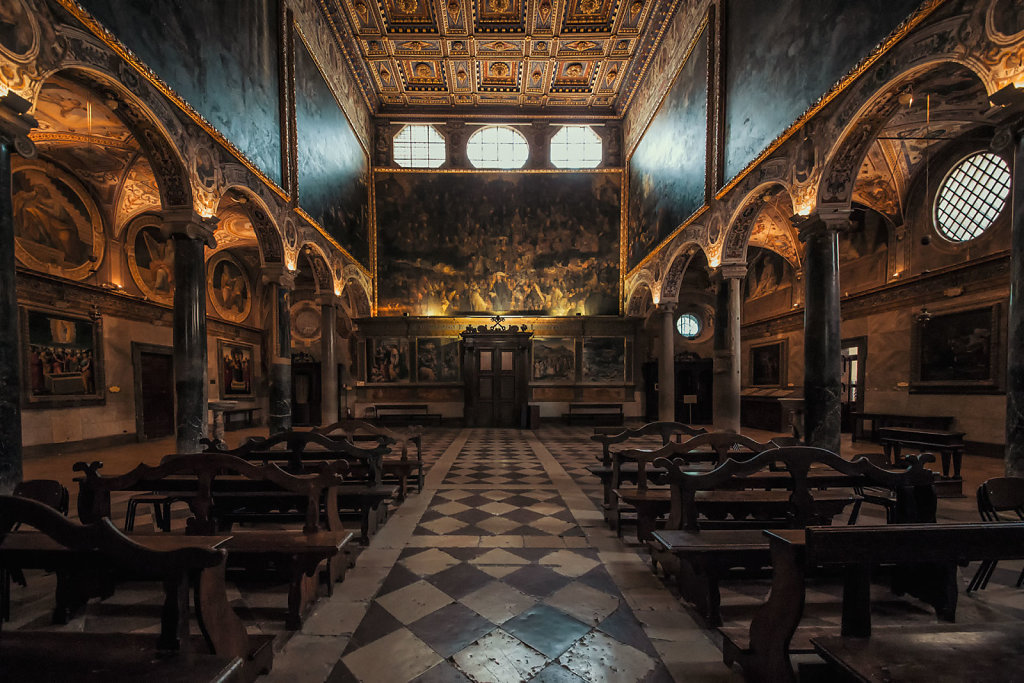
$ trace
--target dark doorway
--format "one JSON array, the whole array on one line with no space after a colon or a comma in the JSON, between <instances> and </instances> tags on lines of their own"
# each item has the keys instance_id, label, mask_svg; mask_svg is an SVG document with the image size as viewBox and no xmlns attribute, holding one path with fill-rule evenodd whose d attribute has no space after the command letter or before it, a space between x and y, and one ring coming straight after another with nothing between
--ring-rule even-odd
<instances>
[{"instance_id":1,"label":"dark doorway","mask_svg":"<svg viewBox=\"0 0 1024 683\"><path fill-rule=\"evenodd\" d=\"M529 343L530 333L463 332L463 373L465 384L465 414L468 427L519 427L524 423L524 411L527 401L529 374Z\"/></svg>"},{"instance_id":2,"label":"dark doorway","mask_svg":"<svg viewBox=\"0 0 1024 683\"><path fill-rule=\"evenodd\" d=\"M318 426L321 422L321 363L305 362L298 363L292 362L292 420L293 426Z\"/></svg>"},{"instance_id":3,"label":"dark doorway","mask_svg":"<svg viewBox=\"0 0 1024 683\"><path fill-rule=\"evenodd\" d=\"M707 425L712 423L713 417L713 363L711 359L694 359L690 360L675 360L675 420L687 424Z\"/></svg>"},{"instance_id":4,"label":"dark doorway","mask_svg":"<svg viewBox=\"0 0 1024 683\"><path fill-rule=\"evenodd\" d=\"M841 341L842 367L841 406L841 431L845 433L852 433L856 414L864 412L864 387L866 372L867 338L863 336Z\"/></svg>"},{"instance_id":5,"label":"dark doorway","mask_svg":"<svg viewBox=\"0 0 1024 683\"><path fill-rule=\"evenodd\" d=\"M173 349L169 347L132 343L132 351L136 392L136 417L137 435L140 441L174 435L175 427Z\"/></svg>"}]
</instances>

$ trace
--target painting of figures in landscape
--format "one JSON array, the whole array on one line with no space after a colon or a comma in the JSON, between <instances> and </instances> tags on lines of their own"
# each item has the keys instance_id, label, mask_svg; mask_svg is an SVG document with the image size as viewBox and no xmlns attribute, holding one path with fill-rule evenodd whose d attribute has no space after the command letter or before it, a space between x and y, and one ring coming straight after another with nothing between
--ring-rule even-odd
<instances>
[{"instance_id":1,"label":"painting of figures in landscape","mask_svg":"<svg viewBox=\"0 0 1024 683\"><path fill-rule=\"evenodd\" d=\"M575 380L575 341L571 338L538 338L533 340L533 372L532 377L534 381L555 382L571 382Z\"/></svg>"},{"instance_id":2,"label":"painting of figures in landscape","mask_svg":"<svg viewBox=\"0 0 1024 683\"><path fill-rule=\"evenodd\" d=\"M410 346L408 338L375 338L367 340L367 381L373 383L385 383L408 382L410 378Z\"/></svg>"},{"instance_id":3,"label":"painting of figures in landscape","mask_svg":"<svg viewBox=\"0 0 1024 683\"><path fill-rule=\"evenodd\" d=\"M583 344L583 381L593 383L621 383L625 381L625 338L608 338L585 338Z\"/></svg>"},{"instance_id":4,"label":"painting of figures in landscape","mask_svg":"<svg viewBox=\"0 0 1024 683\"><path fill-rule=\"evenodd\" d=\"M99 322L89 319L22 308L23 343L26 350L24 382L28 403L48 406L103 401L103 385L99 350L101 346Z\"/></svg>"},{"instance_id":5,"label":"painting of figures in landscape","mask_svg":"<svg viewBox=\"0 0 1024 683\"><path fill-rule=\"evenodd\" d=\"M429 337L417 339L417 379L421 382L454 382L459 380L459 368L460 358L459 351L460 339L456 338Z\"/></svg>"},{"instance_id":6,"label":"painting of figures in landscape","mask_svg":"<svg viewBox=\"0 0 1024 683\"><path fill-rule=\"evenodd\" d=\"M912 391L932 391L995 390L1000 386L1001 376L999 358L1001 343L1000 323L1002 316L999 305L920 318L913 329L914 369L911 387Z\"/></svg>"},{"instance_id":7,"label":"painting of figures in landscape","mask_svg":"<svg viewBox=\"0 0 1024 683\"><path fill-rule=\"evenodd\" d=\"M589 315L618 314L619 174L597 173L421 173L377 172L376 182L380 315L455 315L466 313L519 311L555 315Z\"/></svg>"},{"instance_id":8,"label":"painting of figures in landscape","mask_svg":"<svg viewBox=\"0 0 1024 683\"><path fill-rule=\"evenodd\" d=\"M253 385L253 346L248 344L218 340L218 349L219 369L221 377L221 399L250 398L254 396Z\"/></svg>"}]
</instances>

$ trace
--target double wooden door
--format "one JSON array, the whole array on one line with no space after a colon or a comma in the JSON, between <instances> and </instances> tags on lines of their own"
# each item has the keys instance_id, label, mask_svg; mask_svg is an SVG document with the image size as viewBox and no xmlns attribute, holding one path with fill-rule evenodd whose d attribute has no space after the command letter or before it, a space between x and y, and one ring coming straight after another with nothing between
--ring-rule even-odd
<instances>
[{"instance_id":1,"label":"double wooden door","mask_svg":"<svg viewBox=\"0 0 1024 683\"><path fill-rule=\"evenodd\" d=\"M468 427L522 427L528 397L529 367L529 340L532 334L523 332L487 332L463 333L463 375L465 379L465 418Z\"/></svg>"}]
</instances>

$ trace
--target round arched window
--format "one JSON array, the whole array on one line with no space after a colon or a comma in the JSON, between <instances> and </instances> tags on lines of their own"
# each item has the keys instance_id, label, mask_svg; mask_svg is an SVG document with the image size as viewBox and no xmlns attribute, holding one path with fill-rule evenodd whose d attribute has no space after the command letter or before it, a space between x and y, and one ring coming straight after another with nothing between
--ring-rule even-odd
<instances>
[{"instance_id":1,"label":"round arched window","mask_svg":"<svg viewBox=\"0 0 1024 683\"><path fill-rule=\"evenodd\" d=\"M513 128L505 126L490 126L479 130L470 137L467 146L467 156L475 168L517 169L524 165L529 155L529 146L524 136Z\"/></svg>"},{"instance_id":2,"label":"round arched window","mask_svg":"<svg viewBox=\"0 0 1024 683\"><path fill-rule=\"evenodd\" d=\"M687 313L679 316L676 322L676 329L681 336L688 339L694 339L700 335L702 327L698 318L694 314Z\"/></svg>"},{"instance_id":3,"label":"round arched window","mask_svg":"<svg viewBox=\"0 0 1024 683\"><path fill-rule=\"evenodd\" d=\"M403 127L399 133L394 137L394 160L397 165L408 168L437 168L445 162L445 140L431 125L423 124L410 124Z\"/></svg>"},{"instance_id":4,"label":"round arched window","mask_svg":"<svg viewBox=\"0 0 1024 683\"><path fill-rule=\"evenodd\" d=\"M935 226L941 236L953 242L964 242L977 238L994 223L1006 205L1011 185L1011 171L1005 160L998 155L988 152L980 152L968 156L953 167L944 180L936 197L934 213Z\"/></svg>"},{"instance_id":5,"label":"round arched window","mask_svg":"<svg viewBox=\"0 0 1024 683\"><path fill-rule=\"evenodd\" d=\"M594 168L600 164L602 157L602 140L590 126L582 125L565 125L551 138L550 149L550 156L552 164L558 168Z\"/></svg>"}]
</instances>

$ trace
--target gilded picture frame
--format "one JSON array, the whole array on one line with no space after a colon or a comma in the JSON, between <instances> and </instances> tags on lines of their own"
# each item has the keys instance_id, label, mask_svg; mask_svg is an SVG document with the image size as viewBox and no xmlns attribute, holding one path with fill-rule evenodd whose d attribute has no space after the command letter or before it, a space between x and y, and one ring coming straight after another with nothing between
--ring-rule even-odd
<instances>
[{"instance_id":1,"label":"gilded picture frame","mask_svg":"<svg viewBox=\"0 0 1024 683\"><path fill-rule=\"evenodd\" d=\"M219 392L221 400L249 399L255 398L255 373L256 365L254 355L255 347L251 344L231 340L217 339L218 377Z\"/></svg>"},{"instance_id":2,"label":"gilded picture frame","mask_svg":"<svg viewBox=\"0 0 1024 683\"><path fill-rule=\"evenodd\" d=\"M72 407L105 403L105 392L102 344L102 318L38 308L21 307L20 311L22 360L23 364L22 381L23 406L27 408L45 408Z\"/></svg>"}]
</instances>

